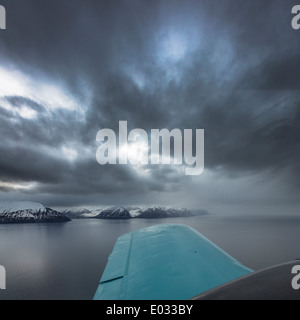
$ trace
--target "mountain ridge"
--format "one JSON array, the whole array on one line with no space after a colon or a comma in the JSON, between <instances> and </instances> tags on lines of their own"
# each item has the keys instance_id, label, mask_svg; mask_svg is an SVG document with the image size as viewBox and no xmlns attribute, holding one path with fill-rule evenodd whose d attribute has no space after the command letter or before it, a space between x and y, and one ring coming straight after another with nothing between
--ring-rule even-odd
<instances>
[{"instance_id":1,"label":"mountain ridge","mask_svg":"<svg viewBox=\"0 0 300 320\"><path fill-rule=\"evenodd\" d=\"M76 208L62 211L65 215L72 219L84 219L88 218L101 219L126 219L143 218L147 219L154 218L185 217L209 215L207 211L199 209L198 210L192 209L181 208L167 207L154 206L148 207L121 206L119 207L111 207L100 209L88 209L84 208L80 209Z\"/></svg>"},{"instance_id":2,"label":"mountain ridge","mask_svg":"<svg viewBox=\"0 0 300 320\"><path fill-rule=\"evenodd\" d=\"M0 201L0 224L25 223L44 223L67 222L72 220L60 212L44 206L41 204L35 202L23 201Z\"/></svg>"}]
</instances>

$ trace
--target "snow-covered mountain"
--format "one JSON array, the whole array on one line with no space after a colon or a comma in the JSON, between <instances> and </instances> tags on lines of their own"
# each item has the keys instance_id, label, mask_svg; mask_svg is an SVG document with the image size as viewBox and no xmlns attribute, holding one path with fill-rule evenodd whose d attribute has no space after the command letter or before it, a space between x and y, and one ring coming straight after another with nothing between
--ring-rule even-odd
<instances>
[{"instance_id":1,"label":"snow-covered mountain","mask_svg":"<svg viewBox=\"0 0 300 320\"><path fill-rule=\"evenodd\" d=\"M38 203L25 201L0 201L0 224L13 223L39 223L62 222L66 222L71 220L65 216L65 215L59 212L46 207Z\"/></svg>"},{"instance_id":2,"label":"snow-covered mountain","mask_svg":"<svg viewBox=\"0 0 300 320\"><path fill-rule=\"evenodd\" d=\"M60 212L66 216L71 219L77 219L94 218L100 214L103 209L95 209L77 208L73 208L65 210L60 210Z\"/></svg>"},{"instance_id":3,"label":"snow-covered mountain","mask_svg":"<svg viewBox=\"0 0 300 320\"><path fill-rule=\"evenodd\" d=\"M155 206L153 207L147 207L143 208L139 207L115 207L95 209L78 208L74 208L66 210L60 211L68 217L72 219L94 218L101 219L119 219L142 218L157 218L180 217L186 217L200 215L204 215L209 214L203 210L192 210L181 208L167 208Z\"/></svg>"},{"instance_id":4,"label":"snow-covered mountain","mask_svg":"<svg viewBox=\"0 0 300 320\"><path fill-rule=\"evenodd\" d=\"M100 214L95 217L95 218L100 219L128 219L132 218L129 212L126 208L122 207L113 207L109 208L102 210Z\"/></svg>"},{"instance_id":5,"label":"snow-covered mountain","mask_svg":"<svg viewBox=\"0 0 300 320\"><path fill-rule=\"evenodd\" d=\"M70 221L70 219L82 219L86 218L107 219L121 219L142 218L146 219L155 218L184 217L209 214L203 210L192 210L180 208L168 208L155 206L142 208L140 207L120 207L98 208L89 209L83 208L72 208L58 211L45 207L41 204L33 202L23 201L0 201L0 223L26 223L49 222L63 222Z\"/></svg>"},{"instance_id":6,"label":"snow-covered mountain","mask_svg":"<svg viewBox=\"0 0 300 320\"><path fill-rule=\"evenodd\" d=\"M183 208L169 208L154 206L155 207L144 208L140 209L136 214L135 218L159 218L180 217L187 217L199 215L204 215L208 214L206 211L202 210L191 210Z\"/></svg>"}]
</instances>

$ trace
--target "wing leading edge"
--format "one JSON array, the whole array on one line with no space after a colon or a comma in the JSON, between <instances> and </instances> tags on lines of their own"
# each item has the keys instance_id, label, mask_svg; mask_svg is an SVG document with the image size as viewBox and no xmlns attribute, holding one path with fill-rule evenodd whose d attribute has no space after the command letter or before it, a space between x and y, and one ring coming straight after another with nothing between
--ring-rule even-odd
<instances>
[{"instance_id":1,"label":"wing leading edge","mask_svg":"<svg viewBox=\"0 0 300 320\"><path fill-rule=\"evenodd\" d=\"M138 230L121 236L117 241L111 254L93 300L182 300L189 299L206 291L243 276L252 272L252 270L244 266L195 230L185 225L167 224L163 224Z\"/></svg>"}]
</instances>

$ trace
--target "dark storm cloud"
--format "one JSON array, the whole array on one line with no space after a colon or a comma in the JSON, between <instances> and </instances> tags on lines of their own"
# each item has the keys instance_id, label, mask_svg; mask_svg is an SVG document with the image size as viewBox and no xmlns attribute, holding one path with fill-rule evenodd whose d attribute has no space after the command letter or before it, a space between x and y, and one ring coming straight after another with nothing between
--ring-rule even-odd
<instances>
[{"instance_id":1,"label":"dark storm cloud","mask_svg":"<svg viewBox=\"0 0 300 320\"><path fill-rule=\"evenodd\" d=\"M5 97L0 103L0 107L5 102L9 102L13 109L17 111L17 114L6 110L2 113L0 130L3 138L0 144L6 145L10 142L18 142L26 148L31 149L32 147L45 145L55 147L57 147L66 140L70 140L74 134L72 128L79 124L75 117L70 121L68 120L72 114L70 111L58 110L47 112L44 107L27 98L17 97ZM23 106L30 106L30 108L36 111L36 117L32 119L27 119L21 116L18 112Z\"/></svg>"},{"instance_id":2,"label":"dark storm cloud","mask_svg":"<svg viewBox=\"0 0 300 320\"><path fill-rule=\"evenodd\" d=\"M43 111L43 106L32 100L28 98L20 96L7 96L2 100L6 101L12 105L13 107L20 108L20 106L25 105L29 106L32 109L38 112Z\"/></svg>"},{"instance_id":3,"label":"dark storm cloud","mask_svg":"<svg viewBox=\"0 0 300 320\"><path fill-rule=\"evenodd\" d=\"M83 201L79 195L117 195L124 200L128 195L175 191L188 184L188 178L178 174L171 168L152 167L151 175L140 175L129 166L99 166L95 160L96 146L95 139L98 130L107 127L118 131L118 120L128 120L129 129L142 128L148 131L152 128L205 128L205 168L220 171L224 174L239 175L250 172L257 173L287 168L291 173L284 183L291 184L300 177L298 167L300 146L299 117L300 113L299 34L291 28L291 11L294 1L234 1L93 1L47 0L3 1L7 11L7 30L0 34L0 66L12 66L39 83L56 83L73 96L83 110L50 109L40 101L15 93L0 100L13 108L0 108L1 142L0 177L3 182L39 182L30 192L54 195L59 203ZM25 119L17 112L25 106L37 112L34 118ZM63 146L75 149L79 156L68 160L62 151Z\"/></svg>"}]
</instances>

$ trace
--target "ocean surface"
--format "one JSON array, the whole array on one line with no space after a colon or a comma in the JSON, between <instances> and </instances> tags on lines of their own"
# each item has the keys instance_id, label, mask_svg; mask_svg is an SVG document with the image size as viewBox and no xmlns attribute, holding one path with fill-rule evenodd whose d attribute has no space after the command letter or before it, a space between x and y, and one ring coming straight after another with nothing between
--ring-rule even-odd
<instances>
[{"instance_id":1,"label":"ocean surface","mask_svg":"<svg viewBox=\"0 0 300 320\"><path fill-rule=\"evenodd\" d=\"M0 264L6 268L7 278L6 290L0 290L0 300L5 299L92 299L103 271L106 265L108 257L118 237L123 234L140 228L163 223L185 224L193 227L245 265L256 270L295 259L300 257L300 217L226 216L204 216L199 217L155 219L107 220L73 220L72 222L55 224L36 224L0 225Z\"/></svg>"}]
</instances>

